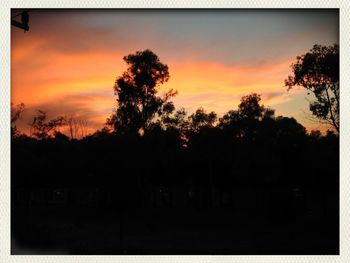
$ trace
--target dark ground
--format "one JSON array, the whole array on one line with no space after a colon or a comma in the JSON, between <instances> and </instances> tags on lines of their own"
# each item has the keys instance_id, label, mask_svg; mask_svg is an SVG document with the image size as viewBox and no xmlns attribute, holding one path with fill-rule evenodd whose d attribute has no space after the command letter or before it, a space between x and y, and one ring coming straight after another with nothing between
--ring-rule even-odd
<instances>
[{"instance_id":1,"label":"dark ground","mask_svg":"<svg viewBox=\"0 0 350 263\"><path fill-rule=\"evenodd\" d=\"M111 254L149 254L156 255L173 254L184 255L247 254L252 255L259 254L263 255L292 254L338 254L338 225L335 217L323 216L317 212L275 220L266 215L250 212L235 212L231 209L225 208L214 208L198 211L190 209L160 208L131 210L125 209L120 217L120 208L105 210L97 207L73 208L68 208L62 205L57 205L50 207L17 208L12 213L12 254L90 254L94 255Z\"/></svg>"},{"instance_id":2,"label":"dark ground","mask_svg":"<svg viewBox=\"0 0 350 263\"><path fill-rule=\"evenodd\" d=\"M187 149L181 146L178 136L172 137L167 133L138 137L128 137L110 134L101 135L77 141L56 139L36 140L29 138L20 138L13 140L11 155L11 228L12 254L21 254L138 255L216 255L335 255L339 254L339 138L333 134L315 138L306 134L295 121L282 119L270 121L278 126L287 121L287 126L276 129L275 133L265 133L263 128L257 135L241 139L228 137L220 130L203 131L192 138L192 143ZM289 126L297 125L294 132Z\"/></svg>"}]
</instances>

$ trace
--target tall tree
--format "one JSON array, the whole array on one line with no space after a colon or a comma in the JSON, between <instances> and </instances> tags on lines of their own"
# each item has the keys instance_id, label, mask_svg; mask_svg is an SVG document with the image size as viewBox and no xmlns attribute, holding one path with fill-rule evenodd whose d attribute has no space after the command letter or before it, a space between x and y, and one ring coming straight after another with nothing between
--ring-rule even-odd
<instances>
[{"instance_id":1,"label":"tall tree","mask_svg":"<svg viewBox=\"0 0 350 263\"><path fill-rule=\"evenodd\" d=\"M285 81L285 84L289 90L295 86L302 86L315 95L316 100L310 103L310 110L312 113L320 122L330 124L339 134L339 46L335 44L336 45L330 46L314 45L312 49L307 53L297 57L297 61L292 66L293 75L288 77Z\"/></svg>"},{"instance_id":2,"label":"tall tree","mask_svg":"<svg viewBox=\"0 0 350 263\"><path fill-rule=\"evenodd\" d=\"M142 51L138 51L123 58L128 66L127 70L116 80L114 88L117 97L118 107L115 113L107 120L107 124L114 127L115 130L124 133L128 132L132 133L143 132L147 131L155 117L161 117L163 113L169 114L169 110L172 110L170 98L176 95L177 91L170 90L163 96L157 96L159 86L168 81L169 77L168 66L160 62L159 58L149 49Z\"/></svg>"}]
</instances>

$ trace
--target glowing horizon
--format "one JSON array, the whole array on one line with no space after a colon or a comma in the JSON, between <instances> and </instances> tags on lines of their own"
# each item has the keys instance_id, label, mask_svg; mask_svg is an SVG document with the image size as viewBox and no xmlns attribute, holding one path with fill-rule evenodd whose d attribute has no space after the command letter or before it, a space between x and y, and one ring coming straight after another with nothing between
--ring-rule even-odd
<instances>
[{"instance_id":1,"label":"glowing horizon","mask_svg":"<svg viewBox=\"0 0 350 263\"><path fill-rule=\"evenodd\" d=\"M30 13L30 31L25 34L19 29L11 27L12 48L11 53L11 99L14 104L23 102L26 106L23 118L17 125L22 132L28 132L28 124L36 109L46 110L50 118L62 115L73 115L88 121L91 131L101 129L107 117L109 117L116 105L116 99L113 89L114 81L127 68L122 57L140 50L151 49L159 58L161 62L168 65L170 74L169 82L160 87L160 93L172 88L180 93L173 100L177 108L184 107L189 114L201 106L208 111L215 111L220 117L229 110L236 109L242 96L254 92L262 95L262 104L276 110L276 115L292 117L309 129L321 129L320 125L309 123L305 115L309 111L304 89L295 89L288 92L284 86L284 80L291 72L290 65L295 61L295 57L308 51L314 44L331 45L338 42L338 10L332 10L198 10L194 11L186 10L115 10L87 11L63 10L59 11L35 10Z\"/></svg>"}]
</instances>

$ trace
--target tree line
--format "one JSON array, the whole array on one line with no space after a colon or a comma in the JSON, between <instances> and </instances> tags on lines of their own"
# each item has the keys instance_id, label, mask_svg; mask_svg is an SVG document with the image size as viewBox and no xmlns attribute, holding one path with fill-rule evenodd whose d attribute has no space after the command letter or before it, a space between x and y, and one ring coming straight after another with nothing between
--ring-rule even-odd
<instances>
[{"instance_id":1,"label":"tree line","mask_svg":"<svg viewBox=\"0 0 350 263\"><path fill-rule=\"evenodd\" d=\"M254 126L253 122L268 118L275 119L274 110L260 105L261 95L254 93L242 97L241 102L238 106L238 110L230 110L219 119L215 112L206 112L203 108L199 108L189 116L184 108L176 109L171 99L177 95L177 91L171 89L161 96L158 95L160 86L169 80L169 73L168 66L160 62L159 58L149 49L125 56L124 60L128 66L127 70L116 80L114 87L118 105L114 113L107 119L105 127L96 133L109 132L124 134L137 134L142 135L154 129L171 130L177 130L183 138L188 138L190 133L198 132L203 128L216 128L235 131L235 136L242 136L248 126ZM297 57L296 63L292 64L293 74L284 81L289 90L296 86L301 86L314 94L315 100L310 102L310 109L312 116L322 123L328 124L334 132L339 133L339 49L337 45L327 47L319 45L315 45L310 51L303 55ZM60 116L48 121L46 111L38 110L38 114L34 116L30 125L30 133L32 137L39 139L65 135L60 132L61 126L66 126L71 139L83 138L87 133L87 121L71 117ZM25 107L23 103L16 105L11 105L11 133L15 137L21 134L16 126L16 122L24 111Z\"/></svg>"},{"instance_id":2,"label":"tree line","mask_svg":"<svg viewBox=\"0 0 350 263\"><path fill-rule=\"evenodd\" d=\"M230 252L242 241L238 232L261 242L249 242L248 254L257 249L258 253L274 254L279 251L277 243L281 243L283 253L292 254L339 253L339 80L337 46L325 47L316 45L307 53L299 57L292 67L293 74L285 81L289 89L300 85L315 95L309 109L316 120L332 126L324 135L319 131L307 132L305 127L292 117L276 116L274 110L263 105L260 94L253 93L243 96L235 109L230 110L220 117L214 112L199 108L189 115L184 108L176 108L171 99L178 94L172 89L161 95L158 88L170 79L168 66L160 62L159 58L149 49L123 57L128 69L115 81L114 89L117 100L117 107L106 121L104 128L91 134L87 134L88 122L73 116L59 116L50 119L45 111L39 110L30 123L30 136L24 134L15 126L25 109L24 104L11 105L11 237L28 247L67 248L68 252L75 254L94 253L118 253L144 253L158 254L144 249L153 241L172 244L171 254L178 253L183 246L173 241L173 234L161 234L177 232L186 240L193 237L197 246L208 233L215 233L210 242L222 242L229 235ZM139 247L134 247L135 233L146 241ZM100 247L96 247L96 241L102 242ZM194 245L190 253L197 252Z\"/></svg>"},{"instance_id":3,"label":"tree line","mask_svg":"<svg viewBox=\"0 0 350 263\"><path fill-rule=\"evenodd\" d=\"M124 185L118 193L132 192L141 199L143 191L161 187L173 188L180 183L202 192L209 203L212 197L213 187L223 190L240 185L247 185L252 192L255 186L262 185L267 189L276 186L289 189L303 189L312 193L321 191L333 195L337 193L339 178L339 137L337 133L339 129L339 78L332 76L326 77L321 74L338 74L327 61L335 62L330 56L335 52L336 46L325 48L316 45L308 54L301 56L293 67L294 76L288 78L288 86L303 85L311 92L315 92L317 101L310 104L310 109L314 109L314 116L336 125L323 136L318 130L307 133L305 128L292 117L275 116L275 111L263 105L259 94L253 93L242 97L237 109L229 111L220 118L215 112L207 112L203 107L188 115L184 108L176 109L171 99L178 93L171 89L163 95L159 95L159 86L169 80L168 67L150 50L140 51L123 58L129 68L116 80L114 88L118 104L117 108L107 120L104 128L92 134L79 137L78 132L85 126L73 118L58 117L48 120L45 112L41 111L33 119L31 126L32 136L25 136L18 131L16 123L24 109L24 104L13 106L11 112L13 187L46 185L77 186L96 186L109 189L104 192L112 193L114 187ZM63 134L58 129L64 125L68 125L70 137ZM316 74L315 63L323 65ZM326 80L327 84L322 83L320 79Z\"/></svg>"}]
</instances>

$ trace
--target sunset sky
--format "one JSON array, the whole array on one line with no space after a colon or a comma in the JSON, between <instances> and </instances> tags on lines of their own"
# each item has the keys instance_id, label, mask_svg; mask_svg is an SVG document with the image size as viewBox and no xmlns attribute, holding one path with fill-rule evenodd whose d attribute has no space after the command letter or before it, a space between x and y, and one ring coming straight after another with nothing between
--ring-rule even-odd
<instances>
[{"instance_id":1,"label":"sunset sky","mask_svg":"<svg viewBox=\"0 0 350 263\"><path fill-rule=\"evenodd\" d=\"M87 10L32 10L30 14L30 31L25 33L20 29L11 27L11 90L12 102L16 104L23 102L26 106L26 110L18 126L21 131L28 132L30 121L37 109L46 110L50 118L60 115L72 115L88 121L91 131L102 128L105 121L116 106L116 97L113 90L114 80L127 69L122 57L136 51L150 49L158 56L161 62L168 65L170 74L169 82L160 87L160 94L171 88L178 90L179 94L174 99L176 107L183 107L190 113L201 106L208 111L214 110L220 117L229 110L236 109L242 96L255 92L262 95L262 103L276 110L276 115L292 116L309 129L321 129L319 125L310 123L307 119L309 104L307 99L311 99L301 87L288 92L284 86L284 80L291 72L290 66L295 60L296 56L306 53L314 44L331 45L338 43L339 33L338 10ZM13 9L13 15L19 13Z\"/></svg>"}]
</instances>

